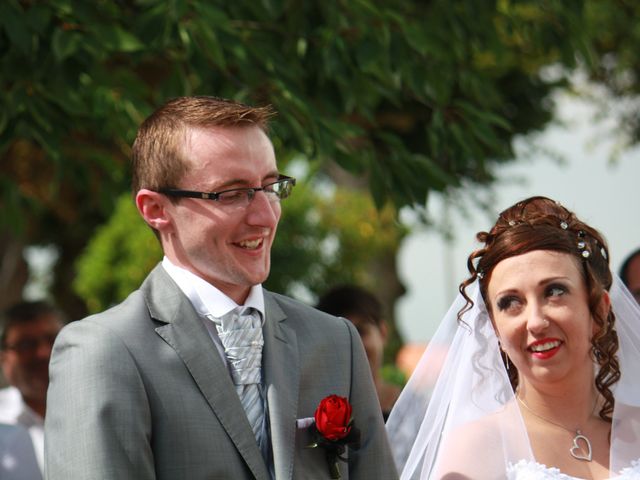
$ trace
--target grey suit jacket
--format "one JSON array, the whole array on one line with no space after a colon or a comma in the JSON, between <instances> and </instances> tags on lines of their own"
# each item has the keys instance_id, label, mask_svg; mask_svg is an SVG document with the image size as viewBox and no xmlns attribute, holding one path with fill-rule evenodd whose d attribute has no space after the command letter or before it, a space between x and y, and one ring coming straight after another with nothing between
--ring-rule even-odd
<instances>
[{"instance_id":1,"label":"grey suit jacket","mask_svg":"<svg viewBox=\"0 0 640 480\"><path fill-rule=\"evenodd\" d=\"M45 433L46 478L50 480L113 479L189 479L268 479L268 472L225 365L190 302L161 267L156 267L140 288L117 307L66 326L56 340L51 361ZM311 443L308 430L296 428L296 418L312 417L320 400L331 393L347 397L353 406L353 419L362 432L362 448L348 451L348 463L341 464L342 479L397 479L368 365L357 331L348 321L332 317L286 297L265 291L265 321L263 360L276 479L325 479L330 477L323 450L305 448Z\"/></svg>"}]
</instances>

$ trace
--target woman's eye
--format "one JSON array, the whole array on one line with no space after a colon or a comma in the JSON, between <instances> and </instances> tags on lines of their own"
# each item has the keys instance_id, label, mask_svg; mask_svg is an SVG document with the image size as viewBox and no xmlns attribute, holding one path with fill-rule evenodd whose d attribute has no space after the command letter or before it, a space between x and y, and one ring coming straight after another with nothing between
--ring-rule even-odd
<instances>
[{"instance_id":1,"label":"woman's eye","mask_svg":"<svg viewBox=\"0 0 640 480\"><path fill-rule=\"evenodd\" d=\"M508 296L504 296L506 297L501 297L497 302L497 306L500 311L504 311L513 307L516 303L517 299L514 297Z\"/></svg>"}]
</instances>

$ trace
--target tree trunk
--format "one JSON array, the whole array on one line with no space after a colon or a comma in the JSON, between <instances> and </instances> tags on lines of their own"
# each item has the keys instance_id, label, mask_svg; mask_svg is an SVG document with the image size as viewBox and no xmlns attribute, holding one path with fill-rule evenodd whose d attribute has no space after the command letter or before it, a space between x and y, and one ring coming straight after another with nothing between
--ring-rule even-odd
<instances>
[{"instance_id":1,"label":"tree trunk","mask_svg":"<svg viewBox=\"0 0 640 480\"><path fill-rule=\"evenodd\" d=\"M22 300L23 290L27 282L29 275L28 266L23 255L24 241L7 230L5 230L0 233L0 293L0 311L4 311L10 306ZM0 371L0 389L8 384Z\"/></svg>"},{"instance_id":2,"label":"tree trunk","mask_svg":"<svg viewBox=\"0 0 640 480\"><path fill-rule=\"evenodd\" d=\"M4 311L9 306L23 299L23 290L29 278L29 269L23 255L23 250L25 246L24 240L5 228L0 234L0 293L0 310Z\"/></svg>"},{"instance_id":3,"label":"tree trunk","mask_svg":"<svg viewBox=\"0 0 640 480\"><path fill-rule=\"evenodd\" d=\"M376 279L374 293L382 304L385 311L385 320L387 321L388 335L385 349L384 364L388 363L395 364L395 359L398 352L404 343L399 331L398 332L395 316L395 307L397 300L406 293L406 289L404 285L400 280L397 269L397 259L398 249L392 253L371 263L369 269L371 277Z\"/></svg>"},{"instance_id":4,"label":"tree trunk","mask_svg":"<svg viewBox=\"0 0 640 480\"><path fill-rule=\"evenodd\" d=\"M395 357L404 343L398 330L395 319L395 307L397 300L405 294L406 290L398 275L397 264L397 258L400 245L396 245L395 250L386 255L371 262L368 267L371 283L375 286L372 290L382 304L388 329L388 336L385 351L384 363L390 363L395 364ZM328 162L325 167L325 172L335 184L341 187L359 191L369 195L367 175L354 175L344 169L334 162Z\"/></svg>"}]
</instances>

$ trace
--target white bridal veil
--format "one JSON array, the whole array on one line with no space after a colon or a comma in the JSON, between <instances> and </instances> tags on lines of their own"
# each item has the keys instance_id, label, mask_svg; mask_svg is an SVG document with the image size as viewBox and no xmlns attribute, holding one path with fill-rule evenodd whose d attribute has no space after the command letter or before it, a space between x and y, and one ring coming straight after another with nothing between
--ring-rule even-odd
<instances>
[{"instance_id":1,"label":"white bridal veil","mask_svg":"<svg viewBox=\"0 0 640 480\"><path fill-rule=\"evenodd\" d=\"M534 461L526 430L500 354L497 338L493 330L476 282L466 290L475 305L458 321L456 316L466 303L460 293L447 313L391 413L387 423L387 429L401 479L451 479L465 477L481 480L504 479L509 467L523 461ZM610 292L620 347L618 353L622 377L612 389L615 397L611 437L610 470L616 475L640 458L640 381L637 376L640 365L640 308L620 280L616 277Z\"/></svg>"}]
</instances>

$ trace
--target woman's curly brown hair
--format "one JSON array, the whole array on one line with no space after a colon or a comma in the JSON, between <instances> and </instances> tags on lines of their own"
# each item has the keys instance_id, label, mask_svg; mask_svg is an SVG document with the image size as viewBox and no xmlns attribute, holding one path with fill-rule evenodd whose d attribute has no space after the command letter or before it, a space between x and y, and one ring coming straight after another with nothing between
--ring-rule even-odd
<instances>
[{"instance_id":1,"label":"woman's curly brown hair","mask_svg":"<svg viewBox=\"0 0 640 480\"><path fill-rule=\"evenodd\" d=\"M591 339L593 359L600 367L595 379L595 386L605 400L598 415L610 423L614 405L614 398L610 387L620 379L619 363L617 358L618 338L615 328L615 315L610 308L605 318L600 307L603 294L610 289L612 282L608 251L605 240L599 232L580 220L570 211L551 199L537 196L521 201L502 212L490 232L478 232L477 239L485 245L470 254L467 264L471 276L459 285L459 290L468 303L458 314L460 322L463 314L473 306L473 302L466 293L466 288L475 281L479 281L480 292L491 315L491 305L487 298L487 288L494 267L505 259L537 250L545 250L567 253L576 257L582 266L581 272L587 289L589 309L599 329ZM505 354L504 360L514 392L518 384L517 368Z\"/></svg>"}]
</instances>

